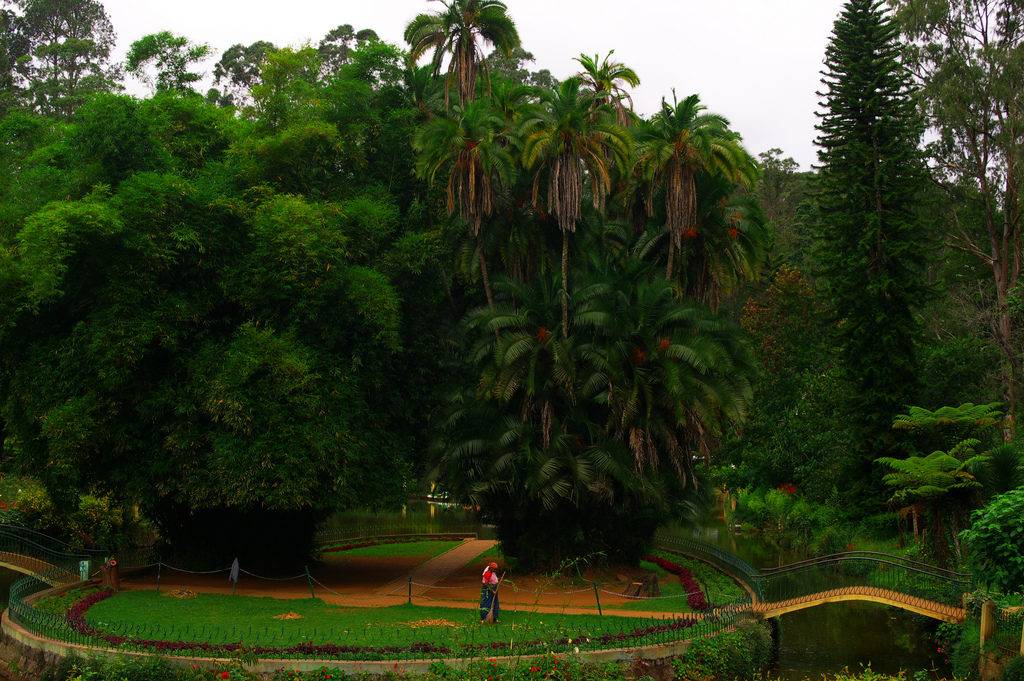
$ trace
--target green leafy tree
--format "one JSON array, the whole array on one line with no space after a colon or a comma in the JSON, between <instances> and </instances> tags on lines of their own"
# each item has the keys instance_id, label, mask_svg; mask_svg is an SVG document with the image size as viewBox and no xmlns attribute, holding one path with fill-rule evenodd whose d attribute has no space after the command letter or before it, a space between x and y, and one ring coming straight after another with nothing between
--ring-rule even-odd
<instances>
[{"instance_id":1,"label":"green leafy tree","mask_svg":"<svg viewBox=\"0 0 1024 681\"><path fill-rule=\"evenodd\" d=\"M1024 77L1024 28L1020 19L1024 9L1020 0L892 0L900 26L909 41L908 58L916 73L927 118L936 140L927 147L937 180L950 201L946 220L949 246L975 258L990 275L992 296L984 303L995 319L990 328L1002 356L1001 379L1007 410L1006 438L1012 438L1022 370L1018 320L1011 303L1019 284L1019 260L1024 232L1024 165L1024 109L1021 102L1021 82Z\"/></svg>"},{"instance_id":2,"label":"green leafy tree","mask_svg":"<svg viewBox=\"0 0 1024 681\"><path fill-rule=\"evenodd\" d=\"M321 64L319 54L315 49L308 47L300 49L285 48L268 53L260 68L260 80L251 90L253 101L252 114L266 130L276 132L290 124L305 123L321 119L323 102L318 96Z\"/></svg>"},{"instance_id":3,"label":"green leafy tree","mask_svg":"<svg viewBox=\"0 0 1024 681\"><path fill-rule=\"evenodd\" d=\"M449 117L436 118L421 130L414 144L419 153L418 164L419 174L433 184L440 175L447 175L445 194L449 216L457 211L476 242L477 254L487 300L492 307L494 303L481 231L482 223L494 213L498 193L511 185L515 167L504 133L505 120L493 111L488 102L472 102L464 108L456 106Z\"/></svg>"},{"instance_id":4,"label":"green leafy tree","mask_svg":"<svg viewBox=\"0 0 1024 681\"><path fill-rule=\"evenodd\" d=\"M962 533L961 537L967 549L967 558L973 573L980 581L991 587L1007 593L1020 592L1024 587L1024 486L996 497L986 506L974 512L971 517L971 526Z\"/></svg>"},{"instance_id":5,"label":"green leafy tree","mask_svg":"<svg viewBox=\"0 0 1024 681\"><path fill-rule=\"evenodd\" d=\"M542 106L528 113L522 123L523 140L522 163L533 175L532 199L535 208L545 207L562 233L561 259L563 311L561 328L563 336L569 336L569 269L570 237L581 218L584 191L588 186L594 208L603 211L606 198L612 187L612 172L615 166L626 167L631 151L631 139L628 133L614 122L608 108L595 110L595 95L583 88L580 79L570 78L560 84L557 90L544 93ZM542 204L542 193L546 201Z\"/></svg>"},{"instance_id":6,"label":"green leafy tree","mask_svg":"<svg viewBox=\"0 0 1024 681\"><path fill-rule=\"evenodd\" d=\"M97 0L16 0L18 35L21 42L16 66L21 79L20 96L28 106L41 113L68 118L91 94L114 90L118 76L117 70L109 63L116 37L112 24L101 2Z\"/></svg>"},{"instance_id":7,"label":"green leafy tree","mask_svg":"<svg viewBox=\"0 0 1024 681\"><path fill-rule=\"evenodd\" d=\"M433 50L432 63L435 75L440 73L447 57L448 63L445 81L445 101L447 106L451 89L457 90L460 103L464 105L476 96L478 75L485 64L482 50L485 45L492 45L496 50L507 53L521 45L515 22L509 16L506 4L498 0L441 0L445 10L431 14L420 14L409 23L405 31L405 40L410 46L409 61L415 63L428 52Z\"/></svg>"},{"instance_id":8,"label":"green leafy tree","mask_svg":"<svg viewBox=\"0 0 1024 681\"><path fill-rule=\"evenodd\" d=\"M890 425L899 411L914 400L917 364L914 342L920 328L913 311L927 293L923 278L928 233L920 218L920 198L926 177L918 145L923 129L912 94L911 76L902 62L898 28L877 0L850 0L836 22L827 52L819 140L820 268L836 329L843 365L853 387L850 411L862 443L863 458L855 479L870 487L871 463L879 451L891 450L894 442Z\"/></svg>"},{"instance_id":9,"label":"green leafy tree","mask_svg":"<svg viewBox=\"0 0 1024 681\"><path fill-rule=\"evenodd\" d=\"M26 54L28 50L24 43L24 37L21 31L17 15L9 8L0 6L0 118L16 104L16 65L19 57Z\"/></svg>"},{"instance_id":10,"label":"green leafy tree","mask_svg":"<svg viewBox=\"0 0 1024 681\"><path fill-rule=\"evenodd\" d=\"M647 212L653 214L655 195L664 195L665 227L669 243L666 265L667 278L672 279L677 251L681 248L683 239L694 239L699 236L697 178L702 173L720 175L733 183L750 186L756 175L756 165L742 146L740 136L729 128L729 122L722 116L706 113L697 95L692 95L672 106L663 100L661 111L637 131L639 164L651 190L647 198Z\"/></svg>"},{"instance_id":11,"label":"green leafy tree","mask_svg":"<svg viewBox=\"0 0 1024 681\"><path fill-rule=\"evenodd\" d=\"M205 44L193 44L187 38L166 31L148 35L132 43L126 58L126 70L159 92L170 91L192 91L194 84L202 79L202 74L192 71L193 67L210 56L211 48Z\"/></svg>"},{"instance_id":12,"label":"green leafy tree","mask_svg":"<svg viewBox=\"0 0 1024 681\"><path fill-rule=\"evenodd\" d=\"M213 74L216 88L210 91L208 98L223 106L234 106L241 107L252 103L251 92L254 86L260 82L261 69L268 54L278 49L271 43L266 41L258 41L249 45L237 44L227 49L214 67Z\"/></svg>"},{"instance_id":13,"label":"green leafy tree","mask_svg":"<svg viewBox=\"0 0 1024 681\"><path fill-rule=\"evenodd\" d=\"M333 29L318 43L317 50L320 56L320 60L326 75L335 74L348 62L351 52L357 47L371 41L379 40L378 35L371 29L364 29L357 31L349 24L344 24Z\"/></svg>"}]
</instances>

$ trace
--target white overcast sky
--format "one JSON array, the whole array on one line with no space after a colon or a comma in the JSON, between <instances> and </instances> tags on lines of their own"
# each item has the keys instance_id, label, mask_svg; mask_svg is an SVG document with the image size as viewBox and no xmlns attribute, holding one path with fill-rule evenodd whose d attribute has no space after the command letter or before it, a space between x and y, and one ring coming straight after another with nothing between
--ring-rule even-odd
<instances>
[{"instance_id":1,"label":"white overcast sky","mask_svg":"<svg viewBox=\"0 0 1024 681\"><path fill-rule=\"evenodd\" d=\"M634 68L643 80L634 97L639 112L650 114L675 87L680 97L696 91L709 108L728 117L754 154L777 146L807 167L816 159L813 144L818 85L825 47L843 0L525 0L507 0L525 47L538 58L534 68L548 68L559 78L575 72L574 55L615 50L617 57ZM417 13L436 9L440 4L423 0L130 0L103 0L119 35L118 59L122 57L130 43L143 35L165 29L211 45L217 55L232 44L268 40L281 46L317 42L329 29L344 23L375 30L387 41L400 43L405 24Z\"/></svg>"}]
</instances>

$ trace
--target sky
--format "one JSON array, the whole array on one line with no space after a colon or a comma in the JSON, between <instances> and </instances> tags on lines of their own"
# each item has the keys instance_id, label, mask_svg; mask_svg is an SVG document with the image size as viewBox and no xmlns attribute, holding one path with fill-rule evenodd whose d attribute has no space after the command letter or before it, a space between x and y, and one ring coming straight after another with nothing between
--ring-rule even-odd
<instances>
[{"instance_id":1,"label":"sky","mask_svg":"<svg viewBox=\"0 0 1024 681\"><path fill-rule=\"evenodd\" d=\"M681 99L696 91L710 110L726 116L743 136L750 152L757 154L777 146L807 169L816 159L813 141L823 56L841 0L538 0L505 0L519 28L524 48L536 55L534 69L547 68L557 77L567 77L577 71L573 56L614 51L616 58L635 68L643 81L633 95L637 111L647 115L658 109L662 96L671 99L673 87ZM121 60L131 42L146 34L167 30L210 45L216 55L206 66L210 71L222 51L233 44L267 40L281 46L315 43L333 27L347 23L358 29L373 28L384 40L401 44L405 24L417 13L436 10L440 4L426 0L145 0L103 0L119 37L117 56Z\"/></svg>"}]
</instances>

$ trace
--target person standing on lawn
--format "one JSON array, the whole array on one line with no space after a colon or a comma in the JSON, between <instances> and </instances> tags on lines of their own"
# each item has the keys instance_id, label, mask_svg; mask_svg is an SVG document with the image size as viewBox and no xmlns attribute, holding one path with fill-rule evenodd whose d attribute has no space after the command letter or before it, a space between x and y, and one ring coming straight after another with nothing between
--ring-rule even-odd
<instances>
[{"instance_id":1,"label":"person standing on lawn","mask_svg":"<svg viewBox=\"0 0 1024 681\"><path fill-rule=\"evenodd\" d=\"M482 574L482 584L480 606L480 617L481 623L486 622L491 616L492 623L498 623L499 611L498 588L500 580L497 574L498 563L492 562L486 566Z\"/></svg>"}]
</instances>

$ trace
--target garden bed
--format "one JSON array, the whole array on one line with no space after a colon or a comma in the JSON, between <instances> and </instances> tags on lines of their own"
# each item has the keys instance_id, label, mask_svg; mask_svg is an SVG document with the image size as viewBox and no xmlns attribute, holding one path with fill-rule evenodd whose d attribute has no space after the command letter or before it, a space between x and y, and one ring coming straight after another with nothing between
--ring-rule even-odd
<instances>
[{"instance_id":1,"label":"garden bed","mask_svg":"<svg viewBox=\"0 0 1024 681\"><path fill-rule=\"evenodd\" d=\"M666 643L689 638L695 625L702 633L713 624L692 619L652 619L507 612L497 626L480 626L475 610L404 605L372 609L335 607L315 599L293 600L202 594L182 601L156 592L121 592L97 591L76 602L67 613L68 632L85 642L113 647L181 655L226 655L247 653L263 658L310 657L341 660L438 658L506 654L536 654L552 651L570 652ZM286 613L295 619L280 619Z\"/></svg>"}]
</instances>

